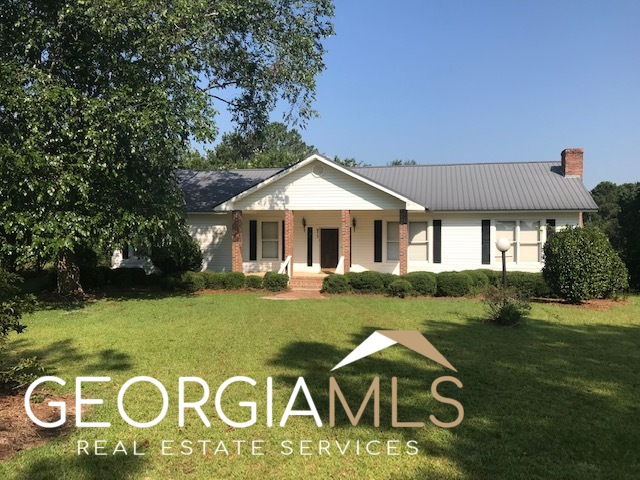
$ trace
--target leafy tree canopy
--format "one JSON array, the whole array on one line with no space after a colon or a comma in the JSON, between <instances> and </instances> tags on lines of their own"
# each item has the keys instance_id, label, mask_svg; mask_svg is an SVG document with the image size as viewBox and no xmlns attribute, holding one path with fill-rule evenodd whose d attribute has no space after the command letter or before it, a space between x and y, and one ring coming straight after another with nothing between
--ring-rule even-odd
<instances>
[{"instance_id":1,"label":"leafy tree canopy","mask_svg":"<svg viewBox=\"0 0 640 480\"><path fill-rule=\"evenodd\" d=\"M218 108L228 107L241 132L249 132L266 124L268 115L280 98L291 106L288 117L303 122L314 116L315 77L324 69L322 40L332 34L332 0L265 0L248 2L243 0L174 0L171 4L146 0L7 0L0 3L0 236L2 253L23 262L38 257L58 258L59 291L81 292L74 256L76 245L88 243L97 248L108 248L123 241L140 242L184 225L181 198L173 173L190 140L211 141L216 135L215 116Z\"/></svg>"}]
</instances>

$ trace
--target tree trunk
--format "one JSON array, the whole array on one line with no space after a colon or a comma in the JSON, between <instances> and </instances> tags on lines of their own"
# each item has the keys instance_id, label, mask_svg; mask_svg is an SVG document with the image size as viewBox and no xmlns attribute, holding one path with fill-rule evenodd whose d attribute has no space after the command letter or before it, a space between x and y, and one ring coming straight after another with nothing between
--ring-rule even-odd
<instances>
[{"instance_id":1,"label":"tree trunk","mask_svg":"<svg viewBox=\"0 0 640 480\"><path fill-rule=\"evenodd\" d=\"M65 249L59 255L57 265L57 293L64 296L73 296L77 297L85 295L80 282L80 272L79 267L76 262L75 254L71 250Z\"/></svg>"}]
</instances>

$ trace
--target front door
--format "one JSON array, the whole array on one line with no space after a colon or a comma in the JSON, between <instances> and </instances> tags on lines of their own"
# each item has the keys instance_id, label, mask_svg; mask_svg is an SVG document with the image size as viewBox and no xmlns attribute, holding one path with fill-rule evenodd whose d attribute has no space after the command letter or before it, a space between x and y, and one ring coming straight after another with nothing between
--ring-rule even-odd
<instances>
[{"instance_id":1,"label":"front door","mask_svg":"<svg viewBox=\"0 0 640 480\"><path fill-rule=\"evenodd\" d=\"M338 229L321 229L320 236L320 258L321 268L336 268L338 263Z\"/></svg>"}]
</instances>

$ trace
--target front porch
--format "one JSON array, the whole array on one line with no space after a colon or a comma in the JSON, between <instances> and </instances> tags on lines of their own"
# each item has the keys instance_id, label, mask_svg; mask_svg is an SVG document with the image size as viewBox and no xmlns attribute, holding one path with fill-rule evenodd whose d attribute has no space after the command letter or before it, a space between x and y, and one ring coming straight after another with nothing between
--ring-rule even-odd
<instances>
[{"instance_id":1,"label":"front porch","mask_svg":"<svg viewBox=\"0 0 640 480\"><path fill-rule=\"evenodd\" d=\"M261 274L270 271L288 274L292 279L292 285L298 283L318 283L329 273L343 274L352 271L374 270L400 274L407 273L409 239L407 210L400 209L395 211L309 210L282 210L278 211L250 210L233 210L232 215L231 235L232 239L232 270L250 274ZM383 256L383 223L386 249Z\"/></svg>"}]
</instances>

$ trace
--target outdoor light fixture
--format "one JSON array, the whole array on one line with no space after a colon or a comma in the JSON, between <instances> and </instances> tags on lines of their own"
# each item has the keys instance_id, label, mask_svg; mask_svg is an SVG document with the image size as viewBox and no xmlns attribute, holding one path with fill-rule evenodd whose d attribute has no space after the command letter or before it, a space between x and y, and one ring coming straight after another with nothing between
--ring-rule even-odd
<instances>
[{"instance_id":1,"label":"outdoor light fixture","mask_svg":"<svg viewBox=\"0 0 640 480\"><path fill-rule=\"evenodd\" d=\"M502 280L503 288L506 288L507 284L506 269L506 252L511 248L511 242L506 238L500 238L496 243L496 247L502 254Z\"/></svg>"},{"instance_id":2,"label":"outdoor light fixture","mask_svg":"<svg viewBox=\"0 0 640 480\"><path fill-rule=\"evenodd\" d=\"M356 228L356 219L354 218L353 217L352 222L353 229L355 232Z\"/></svg>"},{"instance_id":3,"label":"outdoor light fixture","mask_svg":"<svg viewBox=\"0 0 640 480\"><path fill-rule=\"evenodd\" d=\"M306 218L303 217L302 222L303 227L303 231L305 230L307 225Z\"/></svg>"}]
</instances>

